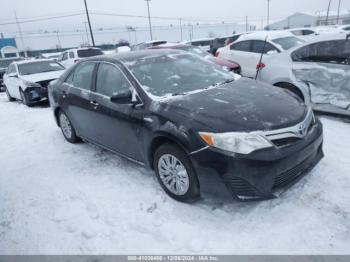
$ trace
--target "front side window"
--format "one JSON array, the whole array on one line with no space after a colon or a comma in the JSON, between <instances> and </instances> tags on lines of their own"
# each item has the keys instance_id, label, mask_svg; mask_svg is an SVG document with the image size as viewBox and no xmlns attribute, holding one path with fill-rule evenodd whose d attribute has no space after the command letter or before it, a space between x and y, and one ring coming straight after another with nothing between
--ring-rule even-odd
<instances>
[{"instance_id":1,"label":"front side window","mask_svg":"<svg viewBox=\"0 0 350 262\"><path fill-rule=\"evenodd\" d=\"M56 62L50 61L42 61L40 62L35 62L23 64L18 65L18 69L20 74L23 75L27 75L43 73L48 72L64 70L65 69L63 66Z\"/></svg>"},{"instance_id":2,"label":"front side window","mask_svg":"<svg viewBox=\"0 0 350 262\"><path fill-rule=\"evenodd\" d=\"M350 65L350 41L342 40L334 40L332 41L327 41L311 44L307 46L303 47L292 53L292 60L295 62L313 62L326 63L339 64L343 64Z\"/></svg>"},{"instance_id":3,"label":"front side window","mask_svg":"<svg viewBox=\"0 0 350 262\"><path fill-rule=\"evenodd\" d=\"M74 58L74 53L73 52L69 52L69 58L72 59Z\"/></svg>"},{"instance_id":4,"label":"front side window","mask_svg":"<svg viewBox=\"0 0 350 262\"><path fill-rule=\"evenodd\" d=\"M91 86L94 68L95 67L95 63L81 63L76 69L74 73L73 82L73 84L75 87L84 89L89 90L91 89Z\"/></svg>"},{"instance_id":5,"label":"front side window","mask_svg":"<svg viewBox=\"0 0 350 262\"><path fill-rule=\"evenodd\" d=\"M230 46L230 49L233 50L247 52L251 52L251 41L244 41L236 43L235 43Z\"/></svg>"},{"instance_id":6,"label":"front side window","mask_svg":"<svg viewBox=\"0 0 350 262\"><path fill-rule=\"evenodd\" d=\"M7 74L11 74L16 73L16 69L14 64L11 64L8 68Z\"/></svg>"},{"instance_id":7,"label":"front side window","mask_svg":"<svg viewBox=\"0 0 350 262\"><path fill-rule=\"evenodd\" d=\"M182 54L173 54L154 56L141 58L136 61L130 61L126 62L127 66L142 85L144 90L151 95L160 97L181 95L193 91L202 90L226 81L232 81L235 79L235 75L210 62L196 55L180 53Z\"/></svg>"},{"instance_id":8,"label":"front side window","mask_svg":"<svg viewBox=\"0 0 350 262\"><path fill-rule=\"evenodd\" d=\"M103 95L110 97L114 94L124 91L130 90L131 86L129 82L121 71L113 65L102 63L101 63L98 68L97 74L96 85L96 92Z\"/></svg>"},{"instance_id":9,"label":"front side window","mask_svg":"<svg viewBox=\"0 0 350 262\"><path fill-rule=\"evenodd\" d=\"M262 53L266 54L267 53L271 51L279 52L273 45L267 42L259 40L255 40L257 41L253 41L252 50L252 52L261 54Z\"/></svg>"}]
</instances>

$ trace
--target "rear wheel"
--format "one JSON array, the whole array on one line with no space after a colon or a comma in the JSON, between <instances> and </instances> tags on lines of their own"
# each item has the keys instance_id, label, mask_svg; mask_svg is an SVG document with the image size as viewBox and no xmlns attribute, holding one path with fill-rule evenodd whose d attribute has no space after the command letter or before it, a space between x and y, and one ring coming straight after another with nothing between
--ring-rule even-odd
<instances>
[{"instance_id":1,"label":"rear wheel","mask_svg":"<svg viewBox=\"0 0 350 262\"><path fill-rule=\"evenodd\" d=\"M11 97L11 96L6 86L4 86L7 97L10 102L16 101L15 100L15 98Z\"/></svg>"},{"instance_id":2,"label":"rear wheel","mask_svg":"<svg viewBox=\"0 0 350 262\"><path fill-rule=\"evenodd\" d=\"M276 84L275 85L275 86L288 90L296 95L304 101L305 101L305 99L302 93L299 88L293 85L294 84L286 83L278 83Z\"/></svg>"},{"instance_id":3,"label":"rear wheel","mask_svg":"<svg viewBox=\"0 0 350 262\"><path fill-rule=\"evenodd\" d=\"M197 176L193 167L185 152L175 146L171 144L162 144L156 151L154 157L154 166L157 178L160 184L164 190L169 196L178 201L185 202L191 202L199 198L200 194L199 184Z\"/></svg>"},{"instance_id":4,"label":"rear wheel","mask_svg":"<svg viewBox=\"0 0 350 262\"><path fill-rule=\"evenodd\" d=\"M62 111L60 111L59 114L59 122L62 133L66 140L71 143L76 143L80 141L79 137L78 137L74 128L71 122L66 114Z\"/></svg>"}]
</instances>

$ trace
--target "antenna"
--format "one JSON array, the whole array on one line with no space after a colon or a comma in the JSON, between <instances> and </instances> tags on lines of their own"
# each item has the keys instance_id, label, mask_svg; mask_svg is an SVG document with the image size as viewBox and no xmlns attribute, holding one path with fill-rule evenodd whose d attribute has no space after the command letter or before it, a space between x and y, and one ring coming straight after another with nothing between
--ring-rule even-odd
<instances>
[{"instance_id":1,"label":"antenna","mask_svg":"<svg viewBox=\"0 0 350 262\"><path fill-rule=\"evenodd\" d=\"M260 59L258 64L256 74L255 79L256 81L259 74L260 70L260 65L262 61L262 60L265 50L266 45L268 37L267 35L264 42L264 44L261 54Z\"/></svg>"}]
</instances>

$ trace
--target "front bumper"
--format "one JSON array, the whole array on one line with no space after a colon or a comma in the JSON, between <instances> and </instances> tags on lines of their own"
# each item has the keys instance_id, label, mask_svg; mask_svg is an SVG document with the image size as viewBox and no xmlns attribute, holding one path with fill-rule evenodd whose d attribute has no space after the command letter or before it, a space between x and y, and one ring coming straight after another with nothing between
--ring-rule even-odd
<instances>
[{"instance_id":1,"label":"front bumper","mask_svg":"<svg viewBox=\"0 0 350 262\"><path fill-rule=\"evenodd\" d=\"M27 87L24 92L27 98L30 103L39 102L44 99L48 99L48 92L47 88L43 87Z\"/></svg>"},{"instance_id":2,"label":"front bumper","mask_svg":"<svg viewBox=\"0 0 350 262\"><path fill-rule=\"evenodd\" d=\"M307 174L324 156L322 148L323 142L323 130L321 122L317 121L306 137L288 146L265 149L254 152L248 155L228 154L220 150L213 148L208 148L191 154L190 157L201 183L201 178L203 174L211 176L215 174L221 178L229 192L232 195L240 200L257 200L270 199L276 197ZM212 188L214 183L211 183Z\"/></svg>"}]
</instances>

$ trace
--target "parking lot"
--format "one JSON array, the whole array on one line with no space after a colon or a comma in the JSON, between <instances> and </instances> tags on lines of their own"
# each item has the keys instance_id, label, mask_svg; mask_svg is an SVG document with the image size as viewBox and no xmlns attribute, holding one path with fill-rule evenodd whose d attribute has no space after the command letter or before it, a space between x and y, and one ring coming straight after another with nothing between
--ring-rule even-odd
<instances>
[{"instance_id":1,"label":"parking lot","mask_svg":"<svg viewBox=\"0 0 350 262\"><path fill-rule=\"evenodd\" d=\"M28 108L19 102L9 103L4 93L0 93L0 201L0 254L89 254L170 253L258 254L347 254L350 243L350 203L348 194L350 185L350 163L348 151L350 144L350 124L336 118L321 117L324 126L325 138L324 145L325 157L310 174L277 199L263 202L242 203L209 195L194 204L183 204L170 199L160 187L153 173L115 155L89 144L83 143L73 145L66 142L54 122L50 108L45 105Z\"/></svg>"}]
</instances>

